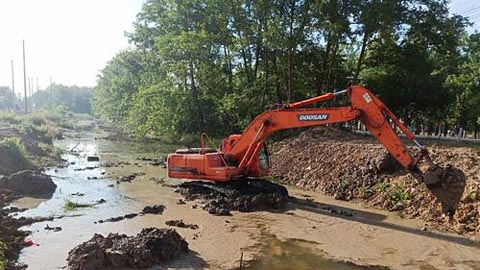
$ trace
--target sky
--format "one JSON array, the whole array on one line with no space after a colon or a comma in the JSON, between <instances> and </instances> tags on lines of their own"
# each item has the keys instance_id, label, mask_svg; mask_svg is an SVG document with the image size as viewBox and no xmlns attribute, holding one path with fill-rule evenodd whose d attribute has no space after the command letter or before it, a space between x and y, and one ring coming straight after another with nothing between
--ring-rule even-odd
<instances>
[{"instance_id":1,"label":"sky","mask_svg":"<svg viewBox=\"0 0 480 270\"><path fill-rule=\"evenodd\" d=\"M23 77L22 40L25 40L26 61L27 77L32 77L35 90L37 78L39 89L45 89L50 83L50 76L53 83L68 85L89 86L94 86L99 72L113 56L120 51L128 48L129 44L123 32L132 30L136 14L140 11L144 0L0 0L0 86L12 86L11 60L14 60L15 87L16 92L23 92Z\"/></svg>"},{"instance_id":2,"label":"sky","mask_svg":"<svg viewBox=\"0 0 480 270\"><path fill-rule=\"evenodd\" d=\"M11 86L11 60L14 60L15 88L17 93L23 93L22 39L25 42L27 77L31 77L34 90L38 82L39 89L44 89L50 84L50 80L54 83L67 85L90 86L95 86L97 76L109 60L120 51L129 48L129 43L124 33L133 29L132 23L146 0L0 0L0 86ZM451 12L471 17L472 21L476 23L469 31L480 30L480 0L452 0L450 4Z\"/></svg>"}]
</instances>

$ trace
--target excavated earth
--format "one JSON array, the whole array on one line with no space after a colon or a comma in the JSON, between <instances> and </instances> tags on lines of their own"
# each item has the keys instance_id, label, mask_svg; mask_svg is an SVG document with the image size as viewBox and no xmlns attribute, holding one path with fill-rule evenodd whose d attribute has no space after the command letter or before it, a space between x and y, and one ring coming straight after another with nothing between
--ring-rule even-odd
<instances>
[{"instance_id":1,"label":"excavated earth","mask_svg":"<svg viewBox=\"0 0 480 270\"><path fill-rule=\"evenodd\" d=\"M202 204L202 209L213 215L230 215L230 211L235 210L242 212L249 212L272 209L283 209L288 199L288 191L282 186L263 180L245 180L235 181L228 183L217 183L197 181L186 182L179 185L175 191L179 193L184 197L186 201L194 201Z\"/></svg>"},{"instance_id":2,"label":"excavated earth","mask_svg":"<svg viewBox=\"0 0 480 270\"><path fill-rule=\"evenodd\" d=\"M91 239L79 245L70 251L67 259L69 269L74 270L90 270L115 268L128 266L138 268L147 268L154 264L164 263L184 253L188 252L188 244L175 230L171 229L145 228L135 236L128 236L124 234L110 234L105 237L99 234L95 234Z\"/></svg>"},{"instance_id":3,"label":"excavated earth","mask_svg":"<svg viewBox=\"0 0 480 270\"><path fill-rule=\"evenodd\" d=\"M271 148L272 176L304 189L322 192L341 200L361 199L368 205L398 212L402 217L422 219L429 226L444 231L453 231L459 234L480 236L480 148L460 146L454 147L435 143L427 146L431 159L443 169L428 171L426 163L420 166L423 171L427 171L427 178L438 178L442 181L428 187L424 183L419 184L414 176L404 171L388 154L385 149L372 138L359 135L347 131L330 128L316 128L306 131L296 138L288 138L273 144Z\"/></svg>"}]
</instances>

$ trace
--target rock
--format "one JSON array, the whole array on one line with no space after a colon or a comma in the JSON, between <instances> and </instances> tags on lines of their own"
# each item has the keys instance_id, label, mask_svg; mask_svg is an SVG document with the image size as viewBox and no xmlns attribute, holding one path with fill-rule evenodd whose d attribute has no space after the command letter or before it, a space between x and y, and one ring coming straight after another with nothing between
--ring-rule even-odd
<instances>
[{"instance_id":1,"label":"rock","mask_svg":"<svg viewBox=\"0 0 480 270\"><path fill-rule=\"evenodd\" d=\"M194 224L192 224L184 223L183 220L170 220L165 222L165 224L169 226L174 226L182 228L189 228L194 230L198 229L198 225Z\"/></svg>"},{"instance_id":2,"label":"rock","mask_svg":"<svg viewBox=\"0 0 480 270\"><path fill-rule=\"evenodd\" d=\"M8 178L4 177L0 179L0 188L9 189L18 194L30 196L40 198L51 198L57 187L50 177L42 173L37 172L29 170L25 170L10 175Z\"/></svg>"},{"instance_id":3,"label":"rock","mask_svg":"<svg viewBox=\"0 0 480 270\"><path fill-rule=\"evenodd\" d=\"M155 205L151 206L145 206L141 213L144 214L162 214L165 208L165 206L161 205Z\"/></svg>"},{"instance_id":4,"label":"rock","mask_svg":"<svg viewBox=\"0 0 480 270\"><path fill-rule=\"evenodd\" d=\"M128 236L124 234L110 234L106 237L96 234L89 240L79 245L70 251L67 259L69 269L74 270L89 270L102 269L114 267L132 267L145 268L157 263L164 263L173 259L179 255L188 252L188 244L175 230L171 229L145 228L140 233L135 236Z\"/></svg>"},{"instance_id":5,"label":"rock","mask_svg":"<svg viewBox=\"0 0 480 270\"><path fill-rule=\"evenodd\" d=\"M102 198L100 200L96 201L97 204L101 204L106 203L106 200Z\"/></svg>"},{"instance_id":6,"label":"rock","mask_svg":"<svg viewBox=\"0 0 480 270\"><path fill-rule=\"evenodd\" d=\"M146 174L144 172L140 172L138 173L133 173L129 175L120 177L119 179L118 177L118 181L123 182L130 182L136 178L138 176L142 176Z\"/></svg>"},{"instance_id":7,"label":"rock","mask_svg":"<svg viewBox=\"0 0 480 270\"><path fill-rule=\"evenodd\" d=\"M87 159L88 162L99 162L100 160L98 156L88 156Z\"/></svg>"}]
</instances>

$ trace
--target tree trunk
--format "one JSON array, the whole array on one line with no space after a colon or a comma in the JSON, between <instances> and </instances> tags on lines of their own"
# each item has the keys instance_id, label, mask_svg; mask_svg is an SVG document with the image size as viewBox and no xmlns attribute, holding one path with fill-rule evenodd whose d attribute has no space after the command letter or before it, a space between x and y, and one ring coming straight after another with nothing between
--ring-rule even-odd
<instances>
[{"instance_id":1,"label":"tree trunk","mask_svg":"<svg viewBox=\"0 0 480 270\"><path fill-rule=\"evenodd\" d=\"M193 101L195 102L194 107L196 108L197 114L196 112L197 124L197 131L202 132L204 131L205 124L204 123L204 118L202 110L200 106L198 89L197 89L195 77L194 72L194 68L192 59L190 58L189 60L190 78Z\"/></svg>"},{"instance_id":2,"label":"tree trunk","mask_svg":"<svg viewBox=\"0 0 480 270\"><path fill-rule=\"evenodd\" d=\"M364 34L363 38L362 45L359 57L357 63L353 80L353 84L357 84L360 71L361 71L361 67L363 63L365 52L367 45L368 45L369 33L367 29L366 28Z\"/></svg>"}]
</instances>

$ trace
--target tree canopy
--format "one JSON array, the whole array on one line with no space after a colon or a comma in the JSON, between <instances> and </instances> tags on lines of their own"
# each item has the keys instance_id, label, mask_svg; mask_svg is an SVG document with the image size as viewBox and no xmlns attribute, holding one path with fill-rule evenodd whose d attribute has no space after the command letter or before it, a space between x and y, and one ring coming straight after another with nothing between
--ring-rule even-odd
<instances>
[{"instance_id":1,"label":"tree canopy","mask_svg":"<svg viewBox=\"0 0 480 270\"><path fill-rule=\"evenodd\" d=\"M235 0L147 0L134 23L134 30L127 35L133 47L116 55L100 73L93 100L93 109L96 114L121 125L141 136L206 132L218 136L241 131L259 113L276 104L296 101L338 89L343 89L354 83L363 84L377 95L397 114L409 124L428 126L439 122L477 129L479 124L480 104L479 61L480 49L479 33L469 34L464 29L469 23L465 17L450 14L446 0L321 0L261 0L257 1Z\"/></svg>"}]
</instances>

